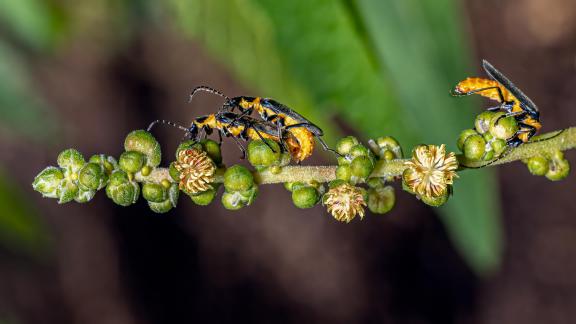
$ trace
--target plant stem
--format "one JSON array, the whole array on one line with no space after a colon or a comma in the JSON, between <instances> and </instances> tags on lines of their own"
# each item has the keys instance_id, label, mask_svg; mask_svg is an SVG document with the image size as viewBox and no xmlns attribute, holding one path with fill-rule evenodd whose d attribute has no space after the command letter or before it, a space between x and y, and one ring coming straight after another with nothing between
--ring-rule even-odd
<instances>
[{"instance_id":1,"label":"plant stem","mask_svg":"<svg viewBox=\"0 0 576 324\"><path fill-rule=\"evenodd\" d=\"M533 138L533 142L520 145L520 146L511 150L502 158L490 164L492 166L508 163L519 160L522 160L536 156L551 156L556 150L565 151L571 149L576 148L576 127L572 127L563 130L551 132ZM486 162L474 162L467 159L462 155L458 155L458 160L461 168L477 168L488 163Z\"/></svg>"},{"instance_id":2,"label":"plant stem","mask_svg":"<svg viewBox=\"0 0 576 324\"><path fill-rule=\"evenodd\" d=\"M534 142L523 144L516 148L511 149L508 153L504 153L505 156L494 162L474 161L470 161L461 154L457 156L460 166L460 170L482 167L488 163L493 166L525 159L536 156L543 155L550 155L558 150L563 151L576 148L576 127L572 127L561 131L556 131L544 134L538 137L534 137ZM279 173L273 174L268 171L258 172L254 172L255 181L259 184L271 184L300 181L305 182L315 181L323 183L337 179L335 173L337 166L285 166ZM370 177L394 177L402 175L405 168L405 162L410 159L398 159L389 161L378 161ZM169 175L167 168L156 168L149 176L145 177L138 173L134 176L136 180L150 182L159 183L164 179L174 182ZM223 182L223 170L219 170L216 175L215 182Z\"/></svg>"}]
</instances>

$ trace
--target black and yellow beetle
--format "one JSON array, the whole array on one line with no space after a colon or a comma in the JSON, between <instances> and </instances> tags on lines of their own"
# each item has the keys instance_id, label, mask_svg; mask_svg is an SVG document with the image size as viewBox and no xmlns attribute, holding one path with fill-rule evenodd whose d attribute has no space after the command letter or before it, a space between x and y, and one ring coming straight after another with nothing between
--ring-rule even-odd
<instances>
[{"instance_id":1,"label":"black and yellow beetle","mask_svg":"<svg viewBox=\"0 0 576 324\"><path fill-rule=\"evenodd\" d=\"M298 140L293 132L295 130L286 127L282 128L278 128L275 124L258 120L246 115L237 114L233 112L221 112L198 117L192 121L190 127L185 127L170 121L162 120L157 120L151 123L147 130L150 131L157 123L167 124L185 131L192 139L198 140L211 134L215 130L217 131L221 142L223 136L230 137L234 140L245 157L245 149L239 140L244 140L271 139L279 143L281 148L287 150L295 162L300 162L310 155L302 152L307 152L312 139L304 141L302 139Z\"/></svg>"},{"instance_id":2,"label":"black and yellow beetle","mask_svg":"<svg viewBox=\"0 0 576 324\"><path fill-rule=\"evenodd\" d=\"M226 100L218 113L228 112L232 112L236 109L240 111L240 116L248 116L255 110L265 122L270 122L276 125L277 129L282 129L288 131L299 143L301 149L297 161L301 161L308 157L312 154L314 147L314 137L318 139L323 148L333 152L322 139L323 133L322 129L292 109L285 105L269 98L241 96L230 98L219 91L206 86L199 86L194 89L190 96L190 102L195 94L201 91L208 92L222 97Z\"/></svg>"},{"instance_id":3,"label":"black and yellow beetle","mask_svg":"<svg viewBox=\"0 0 576 324\"><path fill-rule=\"evenodd\" d=\"M482 67L491 79L475 77L468 78L458 83L451 93L456 96L465 96L474 94L478 94L487 98L498 101L500 105L492 107L487 110L504 110L507 114L501 117L513 116L518 123L519 128L515 135L507 140L507 144L512 147L516 147L521 144L529 141L542 126L540 120L539 110L532 100L528 97L505 76L486 60L483 60Z\"/></svg>"}]
</instances>

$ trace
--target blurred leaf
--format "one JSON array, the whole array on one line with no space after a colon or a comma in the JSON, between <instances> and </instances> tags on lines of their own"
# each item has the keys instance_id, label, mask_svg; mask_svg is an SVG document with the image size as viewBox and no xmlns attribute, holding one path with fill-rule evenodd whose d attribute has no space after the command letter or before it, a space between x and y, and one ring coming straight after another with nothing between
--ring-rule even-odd
<instances>
[{"instance_id":1,"label":"blurred leaf","mask_svg":"<svg viewBox=\"0 0 576 324\"><path fill-rule=\"evenodd\" d=\"M0 170L0 244L7 247L12 250L29 253L36 255L44 251L47 240L47 234L37 218L37 214L30 209L30 204L20 191L18 186L7 178L5 173Z\"/></svg>"},{"instance_id":2,"label":"blurred leaf","mask_svg":"<svg viewBox=\"0 0 576 324\"><path fill-rule=\"evenodd\" d=\"M0 0L0 27L6 28L21 42L35 49L43 49L51 46L61 37L65 24L65 17L58 7L51 5L51 1L41 0Z\"/></svg>"},{"instance_id":3,"label":"blurred leaf","mask_svg":"<svg viewBox=\"0 0 576 324\"><path fill-rule=\"evenodd\" d=\"M458 81L466 77L466 63L469 53L465 48L458 8L454 0L406 0L402 1L386 0L357 0L356 4L361 18L364 22L384 70L392 81L399 95L405 112L404 116L410 120L413 128L419 130L418 141L430 143L447 143L451 150L455 150L455 140L462 129L471 128L475 110L471 101L449 97L448 91ZM456 181L455 196L446 206L440 210L450 235L469 264L480 274L488 273L499 265L501 254L501 231L497 206L497 193L493 174L486 170L470 171Z\"/></svg>"},{"instance_id":4,"label":"blurred leaf","mask_svg":"<svg viewBox=\"0 0 576 324\"><path fill-rule=\"evenodd\" d=\"M292 107L298 107L298 112L317 123L324 130L328 138L333 132L327 118L318 111L314 109L315 105L307 89L296 82L279 55L272 31L276 27L267 15L250 0L213 1L209 0L188 1L184 0L170 0L169 4L176 17L177 22L185 32L202 42L211 53L225 64L242 80L252 87L262 92L258 95L276 98L280 101ZM219 85L210 85L217 88Z\"/></svg>"},{"instance_id":5,"label":"blurred leaf","mask_svg":"<svg viewBox=\"0 0 576 324\"><path fill-rule=\"evenodd\" d=\"M411 130L403 125L389 87L381 76L370 51L357 36L354 25L347 15L345 7L335 1L293 2L257 0L234 0L226 2L203 0L192 3L181 0L172 0L181 24L196 37L202 41L236 72L240 78L261 91L261 95L275 98L294 108L330 133L331 115L338 113L353 124L364 125L370 137L391 132L401 140L410 137Z\"/></svg>"},{"instance_id":6,"label":"blurred leaf","mask_svg":"<svg viewBox=\"0 0 576 324\"><path fill-rule=\"evenodd\" d=\"M392 134L402 142L413 140L413 131L402 118L400 108L395 98L391 84L383 78L373 52L360 35L347 7L342 2L329 0L299 1L255 0L266 12L274 23L275 38L281 57L296 79L309 91L324 113L329 114L335 109L338 114L346 119L350 126L362 125L360 130L362 135L372 137Z\"/></svg>"},{"instance_id":7,"label":"blurred leaf","mask_svg":"<svg viewBox=\"0 0 576 324\"><path fill-rule=\"evenodd\" d=\"M24 62L8 47L4 43L0 42L0 124L13 130L23 135L38 139L47 139L46 135L54 131L55 127L55 120L46 114L40 101L35 95L36 91L32 87L28 78L28 71Z\"/></svg>"}]
</instances>

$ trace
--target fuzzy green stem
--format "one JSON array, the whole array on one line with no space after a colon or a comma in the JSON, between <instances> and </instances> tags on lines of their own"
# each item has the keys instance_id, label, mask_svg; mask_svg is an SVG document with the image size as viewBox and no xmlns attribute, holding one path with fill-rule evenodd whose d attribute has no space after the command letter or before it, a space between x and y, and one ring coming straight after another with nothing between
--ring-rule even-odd
<instances>
[{"instance_id":1,"label":"fuzzy green stem","mask_svg":"<svg viewBox=\"0 0 576 324\"><path fill-rule=\"evenodd\" d=\"M534 156L545 155L549 155L558 150L563 151L576 148L576 127L572 127L561 131L550 132L534 138L534 142L521 145L513 149L501 159L489 165L492 166L508 163L529 158ZM255 181L259 184L270 184L292 182L298 181L305 182L315 181L323 183L331 181L336 179L336 166L284 166L280 173L274 174L268 171L258 172L254 172ZM405 163L409 159L397 159L390 161L379 161L376 165L370 177L394 177L401 176L405 168ZM158 183L165 179L174 182L169 175L167 168L156 168L146 177L142 176L140 172L135 174L135 179L140 182L144 181ZM468 160L462 155L457 155L461 170L482 167L487 162L473 162ZM223 170L219 169L216 174L215 182L219 183L223 182Z\"/></svg>"}]
</instances>

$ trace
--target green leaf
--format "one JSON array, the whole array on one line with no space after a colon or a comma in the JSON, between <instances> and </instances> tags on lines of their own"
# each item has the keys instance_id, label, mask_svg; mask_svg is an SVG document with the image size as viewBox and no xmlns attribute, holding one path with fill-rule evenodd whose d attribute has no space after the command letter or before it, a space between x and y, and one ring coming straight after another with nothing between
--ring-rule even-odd
<instances>
[{"instance_id":1,"label":"green leaf","mask_svg":"<svg viewBox=\"0 0 576 324\"><path fill-rule=\"evenodd\" d=\"M225 3L216 1L202 0L192 4L182 0L171 0L182 27L198 39L204 42L208 48L232 68L240 78L261 91L259 95L273 97L293 108L323 128L329 141L333 141L331 116L339 114L353 124L361 124L371 131L370 136L381 135L383 129L401 139L409 138L409 133L398 116L398 109L388 86L374 63L372 55L357 36L354 25L348 16L346 8L341 3L332 1L298 2L235 0ZM365 114L366 107L370 107L376 115Z\"/></svg>"},{"instance_id":2,"label":"green leaf","mask_svg":"<svg viewBox=\"0 0 576 324\"><path fill-rule=\"evenodd\" d=\"M18 58L17 53L0 41L0 122L1 126L10 128L16 133L36 139L46 140L51 133L55 131L56 125L55 119L48 115L44 106L39 98L35 97L35 92L28 77L28 71L24 61Z\"/></svg>"},{"instance_id":3,"label":"green leaf","mask_svg":"<svg viewBox=\"0 0 576 324\"><path fill-rule=\"evenodd\" d=\"M329 125L320 113L313 109L315 105L307 91L297 83L286 68L279 55L272 32L274 24L265 13L250 0L237 0L225 1L200 0L192 2L185 0L170 0L168 4L182 30L186 33L204 43L205 47L225 64L242 80L252 87L261 91L260 96L282 98L282 102L293 107L298 107L298 111L305 116L317 122L329 135L331 132ZM232 96L241 94L228 94Z\"/></svg>"},{"instance_id":4,"label":"green leaf","mask_svg":"<svg viewBox=\"0 0 576 324\"><path fill-rule=\"evenodd\" d=\"M37 217L39 215L30 208L30 204L26 199L18 186L7 178L6 173L0 170L0 244L12 250L26 253L34 255L38 255L45 251L48 236L44 228Z\"/></svg>"},{"instance_id":5,"label":"green leaf","mask_svg":"<svg viewBox=\"0 0 576 324\"><path fill-rule=\"evenodd\" d=\"M59 7L51 5L50 1L40 0L0 0L0 26L7 28L10 33L21 43L26 45L34 49L44 49L50 47L61 37L65 24L65 17Z\"/></svg>"},{"instance_id":6,"label":"green leaf","mask_svg":"<svg viewBox=\"0 0 576 324\"><path fill-rule=\"evenodd\" d=\"M462 129L469 128L473 120L475 111L471 101L463 98L451 98L447 92L457 82L467 76L466 69L469 54L464 45L461 23L458 19L458 8L454 0L406 0L402 1L386 0L359 0L355 3L383 69L393 83L403 107L404 117L410 120L413 128L419 130L417 136L418 142L437 143L447 143L450 150L455 150L455 140ZM478 274L487 274L498 266L501 255L501 233L494 178L493 174L483 169L464 175L456 181L455 196L440 212L450 235L460 252Z\"/></svg>"}]
</instances>

